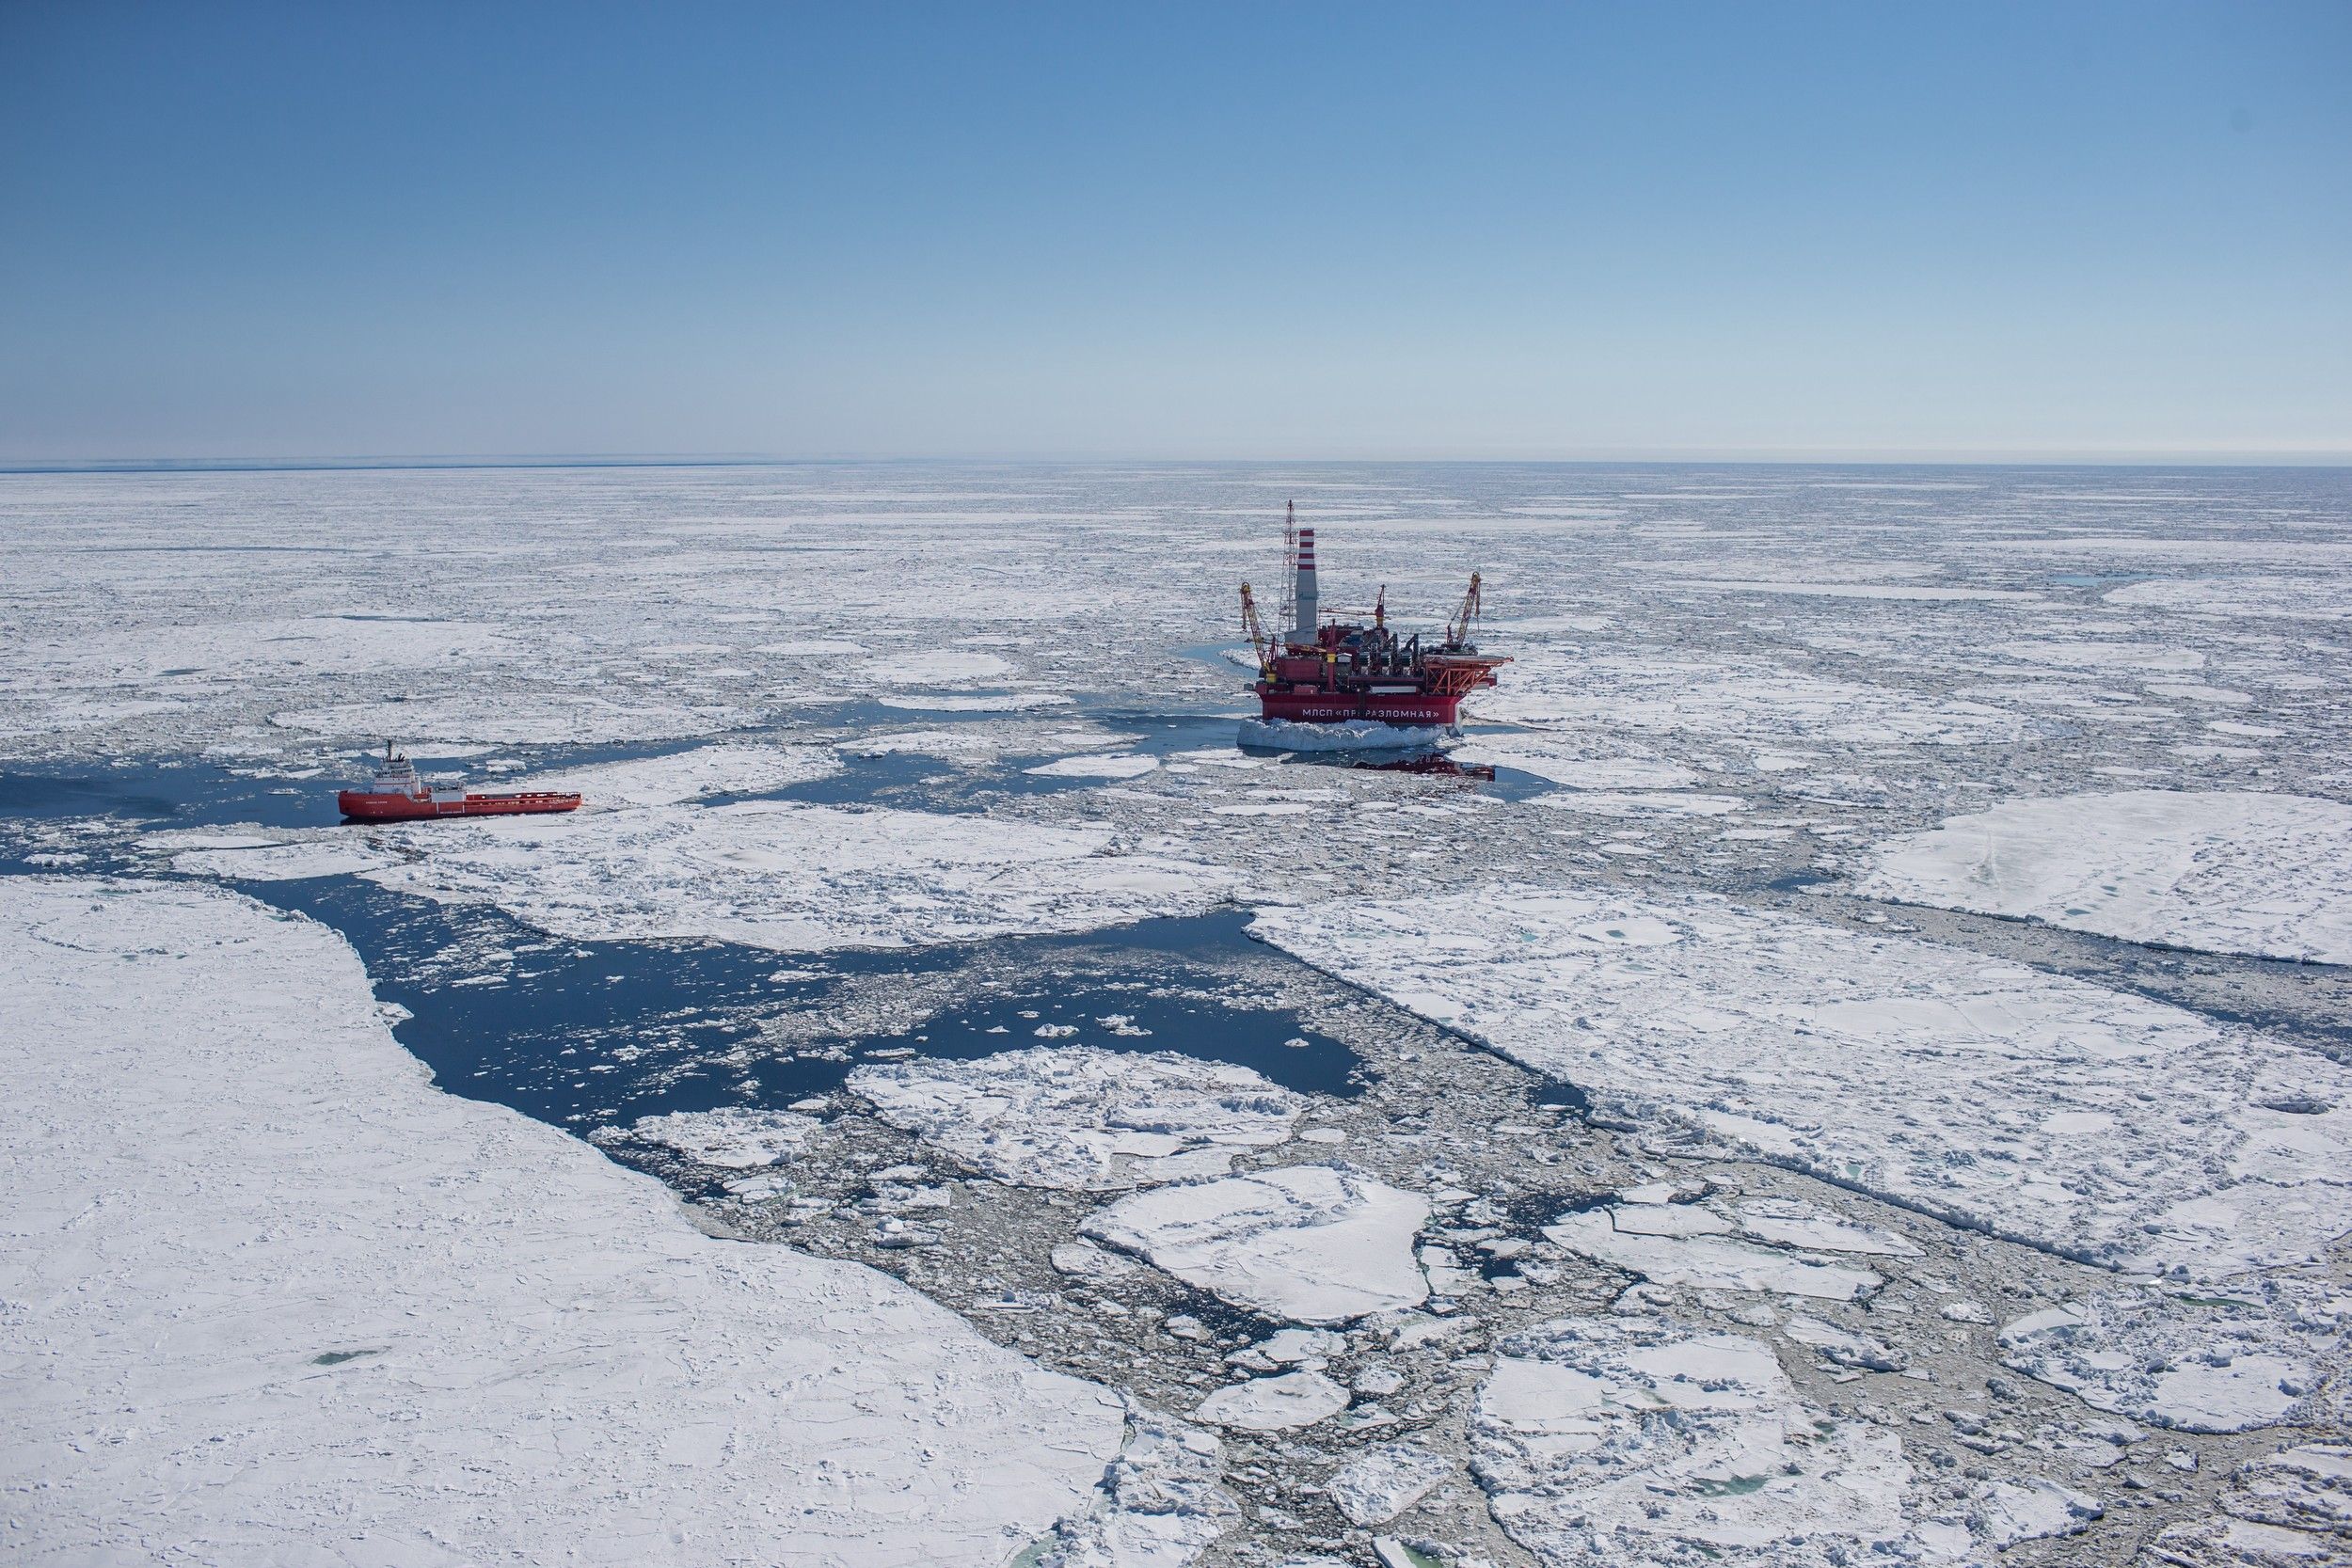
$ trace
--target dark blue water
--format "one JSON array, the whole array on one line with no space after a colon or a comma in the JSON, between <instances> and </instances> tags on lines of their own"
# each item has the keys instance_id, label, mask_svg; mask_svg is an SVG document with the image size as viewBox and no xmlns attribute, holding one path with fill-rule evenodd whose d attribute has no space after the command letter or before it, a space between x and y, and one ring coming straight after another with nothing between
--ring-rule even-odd
<instances>
[{"instance_id":1,"label":"dark blue water","mask_svg":"<svg viewBox=\"0 0 2352 1568\"><path fill-rule=\"evenodd\" d=\"M1245 937L1248 915L1237 909L1064 937L1029 937L909 951L781 954L718 942L575 942L548 936L487 906L440 906L349 877L234 884L262 901L313 917L341 932L364 960L377 997L409 1012L393 1031L448 1089L576 1130L647 1115L730 1106L773 1108L832 1090L877 1051L959 1059L1051 1043L1040 1026L1076 1026L1065 1041L1123 1051L1167 1051L1248 1067L1295 1091L1348 1096L1360 1087L1355 1053L1263 1000L1290 961ZM156 872L126 846L140 832L259 822L282 828L335 825L334 788L365 770L357 749L348 765L314 780L247 779L215 763L128 765L67 772L0 773L0 872L52 869L27 862L40 825L104 816L119 827L113 840L81 839L91 859L75 870ZM966 769L914 754L854 761L843 775L775 793L787 798L977 810L989 793L1025 788L1000 769ZM825 1033L809 1022L895 995L920 998L921 1024L870 1033ZM562 767L683 750L683 744L536 752L532 767ZM1163 723L1167 744L1193 743L1192 724ZM1125 1034L1102 1021L1125 1018Z\"/></svg>"}]
</instances>

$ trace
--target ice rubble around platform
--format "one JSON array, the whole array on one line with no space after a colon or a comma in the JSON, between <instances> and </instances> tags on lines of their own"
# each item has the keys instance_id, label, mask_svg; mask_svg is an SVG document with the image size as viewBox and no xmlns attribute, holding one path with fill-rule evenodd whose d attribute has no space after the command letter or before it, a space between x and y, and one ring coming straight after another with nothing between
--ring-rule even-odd
<instances>
[{"instance_id":1,"label":"ice rubble around platform","mask_svg":"<svg viewBox=\"0 0 2352 1568\"><path fill-rule=\"evenodd\" d=\"M1248 1069L1165 1052L1121 1053L1084 1044L1010 1051L967 1060L931 1059L859 1067L846 1086L872 1105L877 1115L974 1170L1017 1184L1077 1191L1113 1191L1225 1174L1237 1154L1287 1142L1308 1101Z\"/></svg>"},{"instance_id":2,"label":"ice rubble around platform","mask_svg":"<svg viewBox=\"0 0 2352 1568\"><path fill-rule=\"evenodd\" d=\"M0 1053L0 1166L21 1237L0 1256L0 1350L17 1370L0 1479L42 1499L15 1542L64 1561L167 1555L198 1541L225 1560L374 1560L537 1559L558 1542L613 1568L672 1555L688 1519L699 1558L784 1557L812 1564L901 1562L997 1568L1062 1516L1085 1511L1121 1438L1121 1409L1107 1390L1038 1369L890 1278L855 1265L706 1239L684 1222L672 1195L554 1128L441 1091L384 1029L357 956L327 929L203 885L0 878L0 1013L44 1021Z\"/></svg>"},{"instance_id":3,"label":"ice rubble around platform","mask_svg":"<svg viewBox=\"0 0 2352 1568\"><path fill-rule=\"evenodd\" d=\"M1862 895L2039 921L2136 942L2334 964L2352 964L2352 804L2292 795L2141 790L2012 800L1879 846L1855 892Z\"/></svg>"},{"instance_id":4,"label":"ice rubble around platform","mask_svg":"<svg viewBox=\"0 0 2352 1568\"><path fill-rule=\"evenodd\" d=\"M1501 887L1404 905L1361 904L1260 910L1250 929L1313 964L1586 1090L1603 1115L1636 1121L1654 1138L1693 1137L2084 1259L2211 1277L2314 1259L2328 1240L2352 1230L2352 1069L2244 1028L2218 1025L2178 1008L1961 950L1743 911L1724 901Z\"/></svg>"}]
</instances>

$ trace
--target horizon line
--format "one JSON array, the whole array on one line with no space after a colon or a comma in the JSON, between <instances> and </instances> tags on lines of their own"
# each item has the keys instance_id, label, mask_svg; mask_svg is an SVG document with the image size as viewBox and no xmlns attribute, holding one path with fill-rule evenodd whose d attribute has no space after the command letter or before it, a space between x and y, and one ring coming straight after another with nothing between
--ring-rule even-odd
<instances>
[{"instance_id":1,"label":"horizon line","mask_svg":"<svg viewBox=\"0 0 2352 1568\"><path fill-rule=\"evenodd\" d=\"M1722 466L2008 467L2352 467L2352 447L2295 449L1846 449L1628 448L1544 452L1406 454L1179 455L1082 453L827 453L798 455L739 452L320 454L279 456L153 456L0 459L0 475L135 473L823 466L856 464L1071 465L1075 466L1160 465L1255 467L1303 466Z\"/></svg>"}]
</instances>

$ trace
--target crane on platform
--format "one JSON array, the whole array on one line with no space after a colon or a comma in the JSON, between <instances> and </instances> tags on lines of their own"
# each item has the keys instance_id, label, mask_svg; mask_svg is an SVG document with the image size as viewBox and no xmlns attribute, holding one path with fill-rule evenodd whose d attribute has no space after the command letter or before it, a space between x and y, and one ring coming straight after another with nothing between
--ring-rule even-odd
<instances>
[{"instance_id":1,"label":"crane on platform","mask_svg":"<svg viewBox=\"0 0 2352 1568\"><path fill-rule=\"evenodd\" d=\"M1481 574L1473 570L1468 589L1454 616L1448 626L1446 646L1450 648L1469 646L1469 638L1482 609Z\"/></svg>"},{"instance_id":2,"label":"crane on platform","mask_svg":"<svg viewBox=\"0 0 2352 1568\"><path fill-rule=\"evenodd\" d=\"M1255 605L1250 585L1245 581L1239 588L1243 627L1251 643L1262 678L1271 678L1270 648Z\"/></svg>"}]
</instances>

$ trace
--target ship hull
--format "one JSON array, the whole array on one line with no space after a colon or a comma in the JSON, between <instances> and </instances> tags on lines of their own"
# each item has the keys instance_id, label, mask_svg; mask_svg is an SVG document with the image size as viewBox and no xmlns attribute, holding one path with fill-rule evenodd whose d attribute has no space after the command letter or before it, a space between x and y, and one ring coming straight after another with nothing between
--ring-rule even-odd
<instances>
[{"instance_id":1,"label":"ship hull","mask_svg":"<svg viewBox=\"0 0 2352 1568\"><path fill-rule=\"evenodd\" d=\"M569 812L580 807L582 798L578 794L533 792L508 794L469 794L453 800L370 791L345 790L338 793L338 807L346 818L364 821L412 820L463 816L486 816Z\"/></svg>"},{"instance_id":2,"label":"ship hull","mask_svg":"<svg viewBox=\"0 0 2352 1568\"><path fill-rule=\"evenodd\" d=\"M1395 693L1355 693L1328 690L1259 692L1263 719L1298 723L1333 723L1369 721L1405 727L1452 727L1457 723L1461 696L1423 692Z\"/></svg>"}]
</instances>

